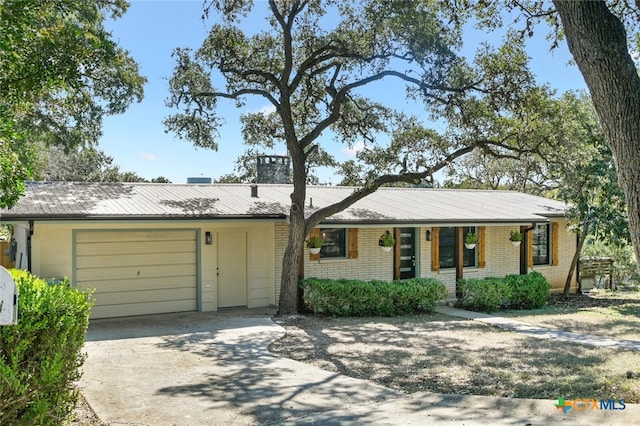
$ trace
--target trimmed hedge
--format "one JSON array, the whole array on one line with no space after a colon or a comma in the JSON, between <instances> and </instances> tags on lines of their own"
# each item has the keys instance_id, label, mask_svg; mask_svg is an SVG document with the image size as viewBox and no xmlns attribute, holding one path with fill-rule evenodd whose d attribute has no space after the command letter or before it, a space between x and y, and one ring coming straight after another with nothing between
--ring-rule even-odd
<instances>
[{"instance_id":1,"label":"trimmed hedge","mask_svg":"<svg viewBox=\"0 0 640 426\"><path fill-rule=\"evenodd\" d=\"M489 312L497 311L502 306L508 304L510 297L510 289L506 282L502 279L496 278L488 278L482 279L472 278L470 279L462 279L458 281L458 286L460 294L459 303L463 307L478 311Z\"/></svg>"},{"instance_id":2,"label":"trimmed hedge","mask_svg":"<svg viewBox=\"0 0 640 426\"><path fill-rule=\"evenodd\" d=\"M68 280L53 285L24 271L12 269L11 273L18 287L18 321L16 325L0 327L0 425L25 424L50 425L62 424L72 412L77 402L78 391L74 389L74 382L80 378L80 368L87 356L81 352L87 330L91 305L89 291L81 292L71 287Z\"/></svg>"},{"instance_id":3,"label":"trimmed hedge","mask_svg":"<svg viewBox=\"0 0 640 426\"><path fill-rule=\"evenodd\" d=\"M376 280L370 281L341 279L339 280L312 278L299 281L304 293L303 299L305 307L314 313L338 316L389 316L404 315L419 312L433 312L437 302L447 296L446 286L438 280L418 278L389 282Z\"/></svg>"},{"instance_id":4,"label":"trimmed hedge","mask_svg":"<svg viewBox=\"0 0 640 426\"><path fill-rule=\"evenodd\" d=\"M510 307L521 309L536 309L544 307L546 304L548 294L551 287L546 278L541 274L537 272L532 272L526 275L510 275L505 278L511 290Z\"/></svg>"},{"instance_id":5,"label":"trimmed hedge","mask_svg":"<svg viewBox=\"0 0 640 426\"><path fill-rule=\"evenodd\" d=\"M525 275L510 275L503 278L463 279L458 281L458 287L460 292L459 305L473 310L491 313L502 308L535 309L545 306L548 293L551 287L545 277L536 271Z\"/></svg>"}]
</instances>

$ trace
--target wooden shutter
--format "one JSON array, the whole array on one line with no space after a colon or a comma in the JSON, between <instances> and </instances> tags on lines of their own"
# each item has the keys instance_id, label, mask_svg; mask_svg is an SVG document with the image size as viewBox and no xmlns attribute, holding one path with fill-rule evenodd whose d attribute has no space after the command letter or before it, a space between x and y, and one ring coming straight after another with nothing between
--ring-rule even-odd
<instances>
[{"instance_id":1,"label":"wooden shutter","mask_svg":"<svg viewBox=\"0 0 640 426\"><path fill-rule=\"evenodd\" d=\"M555 222L551 224L552 238L551 246L552 264L553 266L557 266L559 264L558 251L558 239L559 223Z\"/></svg>"},{"instance_id":2,"label":"wooden shutter","mask_svg":"<svg viewBox=\"0 0 640 426\"><path fill-rule=\"evenodd\" d=\"M358 259L358 228L348 228L348 259Z\"/></svg>"},{"instance_id":3,"label":"wooden shutter","mask_svg":"<svg viewBox=\"0 0 640 426\"><path fill-rule=\"evenodd\" d=\"M478 254L478 268L485 268L486 264L485 237L486 228L484 226L480 226L477 230L478 242L477 240Z\"/></svg>"},{"instance_id":4,"label":"wooden shutter","mask_svg":"<svg viewBox=\"0 0 640 426\"><path fill-rule=\"evenodd\" d=\"M440 267L439 256L439 238L440 228L435 228L435 227L431 229L431 271L439 271Z\"/></svg>"},{"instance_id":5,"label":"wooden shutter","mask_svg":"<svg viewBox=\"0 0 640 426\"><path fill-rule=\"evenodd\" d=\"M320 230L316 228L310 232L309 237L315 236L320 237ZM316 254L311 254L310 252L309 256L309 260L320 260L320 253Z\"/></svg>"}]
</instances>

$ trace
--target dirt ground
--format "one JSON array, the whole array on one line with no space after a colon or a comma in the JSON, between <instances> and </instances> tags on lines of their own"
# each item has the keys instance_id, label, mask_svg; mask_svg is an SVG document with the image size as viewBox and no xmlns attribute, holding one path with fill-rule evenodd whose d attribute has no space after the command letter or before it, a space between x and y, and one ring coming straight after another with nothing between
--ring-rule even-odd
<instances>
[{"instance_id":1,"label":"dirt ground","mask_svg":"<svg viewBox=\"0 0 640 426\"><path fill-rule=\"evenodd\" d=\"M270 350L279 355L311 364L324 369L367 380L408 393L423 391L451 394L464 394L527 398L553 399L561 395L567 398L599 398L610 395L617 395L631 403L640 401L640 353L584 346L530 337L471 321L439 315L420 315L394 318L328 318L309 316L289 317L281 321L287 332L286 336L271 345Z\"/></svg>"}]
</instances>

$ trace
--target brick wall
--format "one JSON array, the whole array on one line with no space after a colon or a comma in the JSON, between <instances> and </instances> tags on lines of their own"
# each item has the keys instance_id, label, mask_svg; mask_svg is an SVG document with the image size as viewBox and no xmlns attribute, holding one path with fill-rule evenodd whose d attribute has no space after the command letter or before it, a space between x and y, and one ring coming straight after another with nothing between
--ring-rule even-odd
<instances>
[{"instance_id":1,"label":"brick wall","mask_svg":"<svg viewBox=\"0 0 640 426\"><path fill-rule=\"evenodd\" d=\"M305 277L348 278L391 280L393 276L393 253L382 253L378 246L378 237L391 227L360 228L358 232L358 259L322 259L312 262L305 250L304 263ZM486 226L485 231L486 264L484 268L475 267L463 269L464 278L481 278L493 276L497 277L519 273L519 264L520 248L512 246L509 240L510 231L518 228L515 226ZM530 269L539 272L547 278L552 286L552 292L562 291L576 245L575 235L569 232L565 221L560 221L558 232L558 256L559 264L555 266L537 265ZM432 242L426 241L426 231L432 231L432 227L419 228L416 234L417 243L417 276L440 279L447 287L449 294L449 300L455 299L456 287L456 269L444 269L432 272L431 257ZM288 235L288 225L277 223L276 228L276 281L275 285L277 301L279 296L280 279L282 271L282 258ZM575 275L572 285L572 292L576 289Z\"/></svg>"}]
</instances>

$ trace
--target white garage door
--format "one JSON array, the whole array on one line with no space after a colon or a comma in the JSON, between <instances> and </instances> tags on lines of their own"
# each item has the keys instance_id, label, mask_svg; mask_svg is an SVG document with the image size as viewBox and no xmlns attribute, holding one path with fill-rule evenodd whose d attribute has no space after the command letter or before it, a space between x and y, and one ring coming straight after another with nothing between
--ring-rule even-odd
<instances>
[{"instance_id":1,"label":"white garage door","mask_svg":"<svg viewBox=\"0 0 640 426\"><path fill-rule=\"evenodd\" d=\"M92 310L91 318L100 318L161 313L191 311L197 310L196 231L110 231L77 231L75 241L75 281L79 289L89 288L94 289L95 304Z\"/></svg>"}]
</instances>

